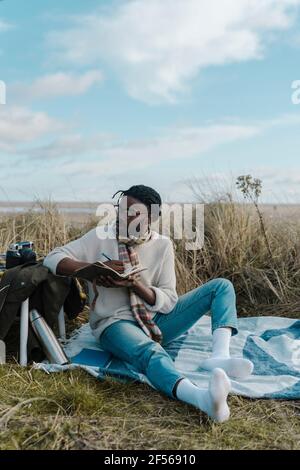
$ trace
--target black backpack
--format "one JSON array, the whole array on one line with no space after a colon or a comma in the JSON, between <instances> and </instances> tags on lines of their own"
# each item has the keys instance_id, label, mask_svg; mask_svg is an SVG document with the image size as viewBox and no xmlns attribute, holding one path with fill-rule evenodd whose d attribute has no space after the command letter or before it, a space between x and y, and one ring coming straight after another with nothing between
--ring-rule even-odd
<instances>
[{"instance_id":1,"label":"black backpack","mask_svg":"<svg viewBox=\"0 0 300 470\"><path fill-rule=\"evenodd\" d=\"M18 319L22 302L29 298L29 310L36 308L46 321L51 328L56 328L58 316L62 306L69 319L74 319L83 309L85 305L85 296L78 281L72 278L55 275L40 262L29 262L6 270L2 276L0 284L0 339L6 341L8 352L11 345L11 352L18 357L19 333L18 326L16 320ZM41 361L45 356L30 325L29 327L27 350L28 360Z\"/></svg>"}]
</instances>

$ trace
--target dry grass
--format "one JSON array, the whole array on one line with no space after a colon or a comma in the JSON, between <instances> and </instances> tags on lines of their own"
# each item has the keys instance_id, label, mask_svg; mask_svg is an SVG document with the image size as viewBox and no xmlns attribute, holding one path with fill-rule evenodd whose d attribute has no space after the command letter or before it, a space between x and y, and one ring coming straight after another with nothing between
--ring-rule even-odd
<instances>
[{"instance_id":1,"label":"dry grass","mask_svg":"<svg viewBox=\"0 0 300 470\"><path fill-rule=\"evenodd\" d=\"M169 399L139 383L123 384L108 379L103 382L98 382L81 371L48 375L38 371L20 369L16 366L0 367L0 449L163 449L299 449L300 436L299 415L299 405L293 402L250 400L234 397L229 398L232 414L231 420L221 425L216 425L192 407Z\"/></svg>"},{"instance_id":2,"label":"dry grass","mask_svg":"<svg viewBox=\"0 0 300 470\"><path fill-rule=\"evenodd\" d=\"M59 211L58 205L50 201L41 201L37 200L35 203L27 212L16 215L5 215L0 218L0 251L4 253L10 243L25 240L31 240L35 242L35 246L37 251L40 256L44 256L52 249L56 246L60 246L77 237L88 230L96 224L96 218L90 217L84 228L77 228L67 223L66 219L63 214Z\"/></svg>"},{"instance_id":3,"label":"dry grass","mask_svg":"<svg viewBox=\"0 0 300 470\"><path fill-rule=\"evenodd\" d=\"M249 211L249 206L242 204L236 204L229 197L226 202L209 203L205 207L205 242L202 250L196 252L184 250L184 242L177 242L177 274L179 282L179 290L183 292L216 277L224 277L230 279L234 284L237 294L240 315L278 314L293 317L299 316L300 308L300 220L273 220L266 217L266 230L273 257L271 261L255 212Z\"/></svg>"},{"instance_id":4,"label":"dry grass","mask_svg":"<svg viewBox=\"0 0 300 470\"><path fill-rule=\"evenodd\" d=\"M169 399L139 383L124 384L109 379L100 383L81 371L50 375L11 364L0 367L0 449L223 449L300 449L299 404L291 401L287 402L243 399L239 397L230 397L232 416L230 421L221 425L216 425L192 407ZM240 315L259 314L278 314L293 317L299 316L300 283L300 224L292 221L267 220L267 234L275 261L271 263L255 216L247 206L234 204L229 197L225 202L211 202L206 206L205 245L201 252L187 252L181 242L176 243L176 267L179 293L182 293L212 278L227 277L233 281L237 290ZM9 243L22 239L34 239L39 256L43 256L51 249L79 236L97 223L93 217L84 228L80 229L68 225L56 206L51 203L37 202L42 210L38 212L31 210L22 215L2 217L0 221L0 249L3 253ZM72 327L87 318L84 314L68 327Z\"/></svg>"}]
</instances>

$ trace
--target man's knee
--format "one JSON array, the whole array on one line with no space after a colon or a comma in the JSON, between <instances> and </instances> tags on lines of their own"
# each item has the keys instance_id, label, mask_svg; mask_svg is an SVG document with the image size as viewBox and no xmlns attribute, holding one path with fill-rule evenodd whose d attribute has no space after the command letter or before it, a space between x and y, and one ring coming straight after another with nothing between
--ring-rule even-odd
<instances>
[{"instance_id":1,"label":"man's knee","mask_svg":"<svg viewBox=\"0 0 300 470\"><path fill-rule=\"evenodd\" d=\"M234 288L233 284L229 279L223 278L218 278L214 280L215 286L217 290L228 291L233 291L234 293Z\"/></svg>"},{"instance_id":2,"label":"man's knee","mask_svg":"<svg viewBox=\"0 0 300 470\"><path fill-rule=\"evenodd\" d=\"M146 372L150 361L152 360L154 356L158 359L166 354L164 350L160 344L154 341L150 340L144 343L139 345L134 354L133 361L134 365L140 371L144 373Z\"/></svg>"}]
</instances>

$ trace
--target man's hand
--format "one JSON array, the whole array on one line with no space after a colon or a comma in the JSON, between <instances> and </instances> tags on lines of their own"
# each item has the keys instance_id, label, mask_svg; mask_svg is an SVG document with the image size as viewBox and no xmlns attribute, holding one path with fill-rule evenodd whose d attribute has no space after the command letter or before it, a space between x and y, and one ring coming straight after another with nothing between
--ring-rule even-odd
<instances>
[{"instance_id":1,"label":"man's hand","mask_svg":"<svg viewBox=\"0 0 300 470\"><path fill-rule=\"evenodd\" d=\"M112 260L104 263L107 266L113 269L119 273L122 274L124 271L124 265L123 261L116 260ZM96 284L100 286L109 287L116 287L114 284L113 286L110 280L109 281L110 276L99 276L96 281Z\"/></svg>"},{"instance_id":2,"label":"man's hand","mask_svg":"<svg viewBox=\"0 0 300 470\"><path fill-rule=\"evenodd\" d=\"M124 271L124 265L123 261L116 260L113 260L102 263L104 264L110 268L113 269L119 273L123 273Z\"/></svg>"},{"instance_id":3,"label":"man's hand","mask_svg":"<svg viewBox=\"0 0 300 470\"><path fill-rule=\"evenodd\" d=\"M106 277L102 276L99 280L99 285L109 288L124 287L131 288L133 291L150 305L154 305L156 300L156 295L153 289L147 286L145 286L141 280L140 274L130 275L127 279L121 280L113 280L110 276Z\"/></svg>"},{"instance_id":4,"label":"man's hand","mask_svg":"<svg viewBox=\"0 0 300 470\"><path fill-rule=\"evenodd\" d=\"M68 276L73 275L76 270L86 267L94 263L91 263L83 262L66 257L59 262L56 269L56 273L59 275L63 275ZM104 263L106 265L111 268L120 273L124 273L124 264L122 261L116 260L112 260Z\"/></svg>"},{"instance_id":5,"label":"man's hand","mask_svg":"<svg viewBox=\"0 0 300 470\"><path fill-rule=\"evenodd\" d=\"M149 304L154 306L156 298L154 290L149 287L144 285L140 278L140 274L130 275L127 279L121 280L115 280L108 276L102 276L97 279L96 282L98 285L110 288L123 287L131 288L134 292ZM56 274L68 276L73 274L75 270L87 266L92 263L79 262L66 257L59 262L56 269ZM113 260L105 263L107 265L111 267L120 273L124 272L124 265L122 261L117 260Z\"/></svg>"},{"instance_id":6,"label":"man's hand","mask_svg":"<svg viewBox=\"0 0 300 470\"><path fill-rule=\"evenodd\" d=\"M128 278L120 280L116 280L114 279L110 276L100 276L97 280L97 284L107 288L128 287L133 287L138 280L140 275L136 274L138 275L129 276Z\"/></svg>"}]
</instances>

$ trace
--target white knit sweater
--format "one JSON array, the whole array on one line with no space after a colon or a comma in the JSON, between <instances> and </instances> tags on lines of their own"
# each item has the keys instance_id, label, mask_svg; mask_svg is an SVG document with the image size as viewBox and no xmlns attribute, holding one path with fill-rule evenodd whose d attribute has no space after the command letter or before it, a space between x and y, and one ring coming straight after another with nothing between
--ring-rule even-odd
<instances>
[{"instance_id":1,"label":"white knit sweater","mask_svg":"<svg viewBox=\"0 0 300 470\"><path fill-rule=\"evenodd\" d=\"M167 237L154 232L151 239L143 244L135 246L141 265L147 269L140 274L142 282L153 289L156 295L156 300L154 305L145 304L148 310L152 313L152 317L158 312L166 314L172 310L178 299L176 291L176 283L174 263L174 254L171 240ZM98 260L107 261L102 253L115 260L119 259L118 252L118 243L115 237L113 226L109 227L107 232L100 226L91 230L80 238L54 250L48 254L44 260L44 265L56 275L56 267L61 260L67 257L79 261L92 263ZM107 288L98 286L99 295L94 310L90 315L90 323L94 336L99 338L104 329L111 324L121 319L135 321L130 308L128 288ZM89 300L92 301L94 294L91 283L89 281Z\"/></svg>"}]
</instances>

